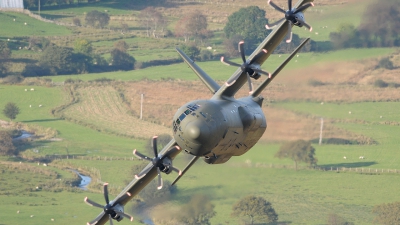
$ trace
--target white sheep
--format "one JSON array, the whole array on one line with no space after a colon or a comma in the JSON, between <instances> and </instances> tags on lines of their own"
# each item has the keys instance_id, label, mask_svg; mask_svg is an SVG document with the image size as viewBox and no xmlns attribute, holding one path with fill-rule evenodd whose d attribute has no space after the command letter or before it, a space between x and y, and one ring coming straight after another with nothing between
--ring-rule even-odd
<instances>
[{"instance_id":1,"label":"white sheep","mask_svg":"<svg viewBox=\"0 0 400 225\"><path fill-rule=\"evenodd\" d=\"M13 21L15 22L16 20L14 17Z\"/></svg>"},{"instance_id":2,"label":"white sheep","mask_svg":"<svg viewBox=\"0 0 400 225\"><path fill-rule=\"evenodd\" d=\"M32 106L33 105L29 105L30 109Z\"/></svg>"},{"instance_id":3,"label":"white sheep","mask_svg":"<svg viewBox=\"0 0 400 225\"><path fill-rule=\"evenodd\" d=\"M42 107L42 105L39 105L39 107Z\"/></svg>"},{"instance_id":4,"label":"white sheep","mask_svg":"<svg viewBox=\"0 0 400 225\"><path fill-rule=\"evenodd\" d=\"M349 110L349 114L352 114L351 110L350 112Z\"/></svg>"},{"instance_id":5,"label":"white sheep","mask_svg":"<svg viewBox=\"0 0 400 225\"><path fill-rule=\"evenodd\" d=\"M383 118L383 116L380 116L380 118Z\"/></svg>"},{"instance_id":6,"label":"white sheep","mask_svg":"<svg viewBox=\"0 0 400 225\"><path fill-rule=\"evenodd\" d=\"M24 90L27 91L27 89Z\"/></svg>"},{"instance_id":7,"label":"white sheep","mask_svg":"<svg viewBox=\"0 0 400 225\"><path fill-rule=\"evenodd\" d=\"M360 156L359 159L364 159L364 156Z\"/></svg>"},{"instance_id":8,"label":"white sheep","mask_svg":"<svg viewBox=\"0 0 400 225\"><path fill-rule=\"evenodd\" d=\"M27 25L26 21L24 24L25 25Z\"/></svg>"},{"instance_id":9,"label":"white sheep","mask_svg":"<svg viewBox=\"0 0 400 225\"><path fill-rule=\"evenodd\" d=\"M31 218L35 216L34 215L30 215Z\"/></svg>"},{"instance_id":10,"label":"white sheep","mask_svg":"<svg viewBox=\"0 0 400 225\"><path fill-rule=\"evenodd\" d=\"M321 105L325 104L323 103L325 102L321 102Z\"/></svg>"},{"instance_id":11,"label":"white sheep","mask_svg":"<svg viewBox=\"0 0 400 225\"><path fill-rule=\"evenodd\" d=\"M32 91L34 91L34 88L29 89Z\"/></svg>"},{"instance_id":12,"label":"white sheep","mask_svg":"<svg viewBox=\"0 0 400 225\"><path fill-rule=\"evenodd\" d=\"M347 159L346 155L345 157L344 155L343 159Z\"/></svg>"},{"instance_id":13,"label":"white sheep","mask_svg":"<svg viewBox=\"0 0 400 225\"><path fill-rule=\"evenodd\" d=\"M45 163L42 165L46 167L48 165Z\"/></svg>"},{"instance_id":14,"label":"white sheep","mask_svg":"<svg viewBox=\"0 0 400 225\"><path fill-rule=\"evenodd\" d=\"M19 209L17 212L18 213L20 213Z\"/></svg>"}]
</instances>

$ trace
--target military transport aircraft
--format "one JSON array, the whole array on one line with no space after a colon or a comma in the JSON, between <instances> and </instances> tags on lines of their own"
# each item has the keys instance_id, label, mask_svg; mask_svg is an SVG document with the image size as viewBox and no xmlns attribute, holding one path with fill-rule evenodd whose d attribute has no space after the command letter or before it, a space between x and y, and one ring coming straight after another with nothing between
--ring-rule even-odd
<instances>
[{"instance_id":1,"label":"military transport aircraft","mask_svg":"<svg viewBox=\"0 0 400 225\"><path fill-rule=\"evenodd\" d=\"M173 183L174 185L201 156L207 164L221 164L226 162L233 156L240 156L252 148L262 136L267 126L266 119L261 108L263 99L260 95L262 91L275 77L293 57L307 42L309 38L305 39L272 74L262 70L261 66L290 31L293 25L301 27L306 24L302 12L312 4L313 0L300 0L292 9L290 0L288 0L290 17L285 17L246 60L244 52L244 42L239 42L239 50L243 61L242 65L229 61L222 57L221 62L228 65L239 67L229 79L221 86L209 76L178 48L176 50L188 65L192 69L213 95L209 100L196 100L185 104L179 108L173 118L173 138L159 153L157 147L157 137L153 137L153 145L154 157L148 157L134 150L133 154L139 158L150 162L127 186L114 200L109 201L108 192L108 183L104 183L104 197L107 205L102 205L85 198L84 201L88 204L104 210L92 221L86 224L90 225L102 225L108 222L113 225L113 220L121 221L124 217L132 221L133 217L124 212L124 206L158 175L158 189L162 188L161 172L168 174L173 171L177 172L178 176ZM193 156L192 159L183 171L172 166L173 159L182 151ZM249 96L237 99L234 96L247 81L249 85ZM266 74L266 78L254 91L251 79L257 79ZM274 4L269 0L268 3L276 9L281 11L279 7Z\"/></svg>"}]
</instances>

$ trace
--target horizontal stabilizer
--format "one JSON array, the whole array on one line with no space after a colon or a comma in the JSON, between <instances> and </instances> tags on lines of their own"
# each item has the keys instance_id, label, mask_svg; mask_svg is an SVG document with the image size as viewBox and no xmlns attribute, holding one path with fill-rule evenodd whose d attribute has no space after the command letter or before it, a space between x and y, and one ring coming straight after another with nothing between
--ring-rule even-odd
<instances>
[{"instance_id":1,"label":"horizontal stabilizer","mask_svg":"<svg viewBox=\"0 0 400 225\"><path fill-rule=\"evenodd\" d=\"M193 60L188 57L183 51L178 48L176 48L177 51L182 58L196 74L200 79L207 87L213 94L217 92L219 90L220 86L206 73L197 65L195 64Z\"/></svg>"}]
</instances>

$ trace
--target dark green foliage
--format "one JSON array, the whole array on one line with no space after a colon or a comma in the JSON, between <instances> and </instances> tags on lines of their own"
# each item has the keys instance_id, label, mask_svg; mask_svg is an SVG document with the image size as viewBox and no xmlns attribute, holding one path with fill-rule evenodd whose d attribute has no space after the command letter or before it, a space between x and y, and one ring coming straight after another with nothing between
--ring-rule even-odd
<instances>
[{"instance_id":1,"label":"dark green foliage","mask_svg":"<svg viewBox=\"0 0 400 225\"><path fill-rule=\"evenodd\" d=\"M15 147L12 142L12 138L8 131L0 130L0 155L13 155L15 150Z\"/></svg>"},{"instance_id":2,"label":"dark green foliage","mask_svg":"<svg viewBox=\"0 0 400 225\"><path fill-rule=\"evenodd\" d=\"M361 144L356 140L351 140L339 138L325 138L323 139L322 140L322 144L340 145L356 145ZM312 143L315 144L319 144L319 138L318 138L311 140Z\"/></svg>"},{"instance_id":3,"label":"dark green foliage","mask_svg":"<svg viewBox=\"0 0 400 225\"><path fill-rule=\"evenodd\" d=\"M394 203L390 203L377 205L373 208L373 213L377 214L376 215L374 222L384 225L389 225L400 224L400 219L399 214L400 216L400 202L392 202Z\"/></svg>"},{"instance_id":4,"label":"dark green foliage","mask_svg":"<svg viewBox=\"0 0 400 225\"><path fill-rule=\"evenodd\" d=\"M336 214L329 214L328 217L327 225L354 225L354 223L350 222L348 222L343 218Z\"/></svg>"},{"instance_id":5,"label":"dark green foliage","mask_svg":"<svg viewBox=\"0 0 400 225\"><path fill-rule=\"evenodd\" d=\"M21 74L22 76L27 77L45 76L51 75L51 72L49 67L45 66L41 66L34 64L27 64Z\"/></svg>"},{"instance_id":6,"label":"dark green foliage","mask_svg":"<svg viewBox=\"0 0 400 225\"><path fill-rule=\"evenodd\" d=\"M228 22L224 28L224 32L227 38L231 39L235 36L241 36L246 42L246 49L252 49L254 44L255 45L262 41L271 31L266 30L265 25L269 22L265 17L265 11L256 6L250 6L246 8L242 8L228 17Z\"/></svg>"},{"instance_id":7,"label":"dark green foliage","mask_svg":"<svg viewBox=\"0 0 400 225\"><path fill-rule=\"evenodd\" d=\"M181 50L192 59L194 60L198 58L200 53L200 49L198 48L194 45L184 45L180 47Z\"/></svg>"},{"instance_id":8,"label":"dark green foliage","mask_svg":"<svg viewBox=\"0 0 400 225\"><path fill-rule=\"evenodd\" d=\"M266 201L264 198L255 196L248 196L241 199L232 207L232 211L231 215L234 217L250 217L250 224L252 224L256 221L270 223L278 221L278 215L275 211L270 202Z\"/></svg>"},{"instance_id":9,"label":"dark green foliage","mask_svg":"<svg viewBox=\"0 0 400 225\"><path fill-rule=\"evenodd\" d=\"M50 40L46 38L42 37L31 36L28 41L29 43L28 49L32 49L35 50L39 49L43 50L49 46L50 44Z\"/></svg>"},{"instance_id":10,"label":"dark green foliage","mask_svg":"<svg viewBox=\"0 0 400 225\"><path fill-rule=\"evenodd\" d=\"M167 180L163 180L163 188L160 190L157 189L158 184L157 183L157 179L155 179L148 184L139 194L139 197L146 203L146 207L147 207L158 204L162 202L168 201L171 197L172 194L176 193L177 189L177 185L171 186L171 182Z\"/></svg>"},{"instance_id":11,"label":"dark green foliage","mask_svg":"<svg viewBox=\"0 0 400 225\"><path fill-rule=\"evenodd\" d=\"M311 142L303 140L295 140L297 141L292 141L284 144L280 147L279 151L275 154L275 157L282 158L287 158L292 159L295 163L295 168L297 171L297 164L300 162L308 163L310 166L315 165L316 165L318 159L314 157L315 153L315 149L312 145L311 147Z\"/></svg>"},{"instance_id":12,"label":"dark green foliage","mask_svg":"<svg viewBox=\"0 0 400 225\"><path fill-rule=\"evenodd\" d=\"M382 68L390 70L394 69L394 66L392 61L387 57L383 58L379 61L379 62L376 68Z\"/></svg>"},{"instance_id":13,"label":"dark green foliage","mask_svg":"<svg viewBox=\"0 0 400 225\"><path fill-rule=\"evenodd\" d=\"M201 50L200 53L200 57L199 55L200 61L209 61L213 59L213 53L211 51L207 50Z\"/></svg>"},{"instance_id":14,"label":"dark green foliage","mask_svg":"<svg viewBox=\"0 0 400 225\"><path fill-rule=\"evenodd\" d=\"M194 195L188 204L182 206L177 217L178 222L179 222L186 225L210 225L210 219L216 215L216 213L214 209L215 206L211 203L208 197L204 195Z\"/></svg>"},{"instance_id":15,"label":"dark green foliage","mask_svg":"<svg viewBox=\"0 0 400 225\"><path fill-rule=\"evenodd\" d=\"M85 21L87 25L100 28L107 26L109 22L110 18L108 14L103 12L100 12L96 10L93 10L86 14Z\"/></svg>"},{"instance_id":16,"label":"dark green foliage","mask_svg":"<svg viewBox=\"0 0 400 225\"><path fill-rule=\"evenodd\" d=\"M134 64L136 60L130 55L124 51L119 50L121 49L114 48L111 52L111 60L112 68L114 68L116 70L133 70L134 68Z\"/></svg>"},{"instance_id":17,"label":"dark green foliage","mask_svg":"<svg viewBox=\"0 0 400 225\"><path fill-rule=\"evenodd\" d=\"M5 106L3 110L3 114L8 118L13 121L20 112L19 108L16 104L12 102L8 102Z\"/></svg>"},{"instance_id":18,"label":"dark green foliage","mask_svg":"<svg viewBox=\"0 0 400 225\"><path fill-rule=\"evenodd\" d=\"M341 48L384 47L400 46L400 24L397 22L400 21L400 6L397 0L387 0L389 1L375 2L368 7L363 16L360 26L356 28L351 24L345 23L339 25L337 32L333 32L330 34L330 38L335 48Z\"/></svg>"},{"instance_id":19,"label":"dark green foliage","mask_svg":"<svg viewBox=\"0 0 400 225\"><path fill-rule=\"evenodd\" d=\"M389 85L388 83L380 79L379 79L375 81L374 84L375 87L384 88L388 87Z\"/></svg>"},{"instance_id":20,"label":"dark green foliage","mask_svg":"<svg viewBox=\"0 0 400 225\"><path fill-rule=\"evenodd\" d=\"M84 39L76 39L74 43L74 51L79 53L83 53L84 54L89 55L91 54L93 49L91 44L88 40Z\"/></svg>"},{"instance_id":21,"label":"dark green foliage","mask_svg":"<svg viewBox=\"0 0 400 225\"><path fill-rule=\"evenodd\" d=\"M123 52L127 52L127 51L129 47L129 46L124 40L120 40L114 43L114 48L119 50Z\"/></svg>"},{"instance_id":22,"label":"dark green foliage","mask_svg":"<svg viewBox=\"0 0 400 225\"><path fill-rule=\"evenodd\" d=\"M11 51L8 46L7 42L1 41L0 39L0 60L5 60L9 59L11 56ZM1 62L3 61L0 61Z\"/></svg>"}]
</instances>

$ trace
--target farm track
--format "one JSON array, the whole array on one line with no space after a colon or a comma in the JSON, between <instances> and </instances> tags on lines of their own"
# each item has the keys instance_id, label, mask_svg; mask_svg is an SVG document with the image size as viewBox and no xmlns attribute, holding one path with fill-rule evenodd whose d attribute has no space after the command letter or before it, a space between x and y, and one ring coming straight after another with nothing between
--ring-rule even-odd
<instances>
[{"instance_id":1,"label":"farm track","mask_svg":"<svg viewBox=\"0 0 400 225\"><path fill-rule=\"evenodd\" d=\"M128 136L142 139L143 138L148 138L157 134L167 133L171 132L168 128L160 125L142 120L129 114L128 109L124 104L117 91L111 86L90 86L88 87L78 88L76 90L79 94L80 101L78 103L66 108L63 112L65 116L94 126L101 130L119 135Z\"/></svg>"}]
</instances>

